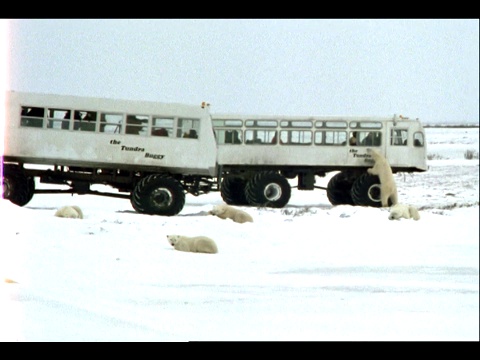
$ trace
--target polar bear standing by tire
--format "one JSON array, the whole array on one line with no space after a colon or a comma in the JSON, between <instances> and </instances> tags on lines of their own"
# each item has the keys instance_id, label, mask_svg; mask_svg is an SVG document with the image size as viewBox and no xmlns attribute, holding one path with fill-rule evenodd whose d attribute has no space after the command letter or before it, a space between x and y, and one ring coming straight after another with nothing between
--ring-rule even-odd
<instances>
[{"instance_id":1,"label":"polar bear standing by tire","mask_svg":"<svg viewBox=\"0 0 480 360\"><path fill-rule=\"evenodd\" d=\"M174 248L175 250L187 252L202 253L208 253L213 254L218 253L218 249L216 244L211 238L204 236L200 236L190 237L182 235L177 235L166 235L169 242Z\"/></svg>"},{"instance_id":2,"label":"polar bear standing by tire","mask_svg":"<svg viewBox=\"0 0 480 360\"><path fill-rule=\"evenodd\" d=\"M389 219L390 220L398 220L402 218L409 219L418 220L420 219L420 215L417 208L411 205L403 204L398 204L391 206L390 210Z\"/></svg>"},{"instance_id":3,"label":"polar bear standing by tire","mask_svg":"<svg viewBox=\"0 0 480 360\"><path fill-rule=\"evenodd\" d=\"M381 197L381 203L382 207L386 207L398 204L398 194L396 185L395 181L391 167L386 158L381 155L378 151L370 148L368 148L366 153L370 154L375 162L374 166L366 171L371 175L377 175L380 181Z\"/></svg>"},{"instance_id":4,"label":"polar bear standing by tire","mask_svg":"<svg viewBox=\"0 0 480 360\"><path fill-rule=\"evenodd\" d=\"M83 219L83 213L79 206L74 205L72 206L64 206L58 209L55 214L56 217L67 218Z\"/></svg>"},{"instance_id":5,"label":"polar bear standing by tire","mask_svg":"<svg viewBox=\"0 0 480 360\"><path fill-rule=\"evenodd\" d=\"M208 212L209 215L214 215L222 219L230 219L237 223L253 222L253 219L251 215L244 211L231 206L226 204L214 205L213 209Z\"/></svg>"}]
</instances>

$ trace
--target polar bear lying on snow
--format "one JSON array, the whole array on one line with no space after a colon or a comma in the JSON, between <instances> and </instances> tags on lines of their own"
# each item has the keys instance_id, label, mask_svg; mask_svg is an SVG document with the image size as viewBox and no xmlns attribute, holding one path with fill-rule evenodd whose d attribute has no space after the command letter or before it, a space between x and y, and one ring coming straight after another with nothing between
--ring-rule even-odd
<instances>
[{"instance_id":1,"label":"polar bear lying on snow","mask_svg":"<svg viewBox=\"0 0 480 360\"><path fill-rule=\"evenodd\" d=\"M70 218L83 219L83 213L79 206L74 205L72 206L64 206L58 209L55 214L56 217L66 218Z\"/></svg>"},{"instance_id":2,"label":"polar bear lying on snow","mask_svg":"<svg viewBox=\"0 0 480 360\"><path fill-rule=\"evenodd\" d=\"M209 215L214 215L222 219L230 219L237 223L253 222L253 219L251 215L244 211L231 206L226 204L214 205L213 209L208 212Z\"/></svg>"},{"instance_id":3,"label":"polar bear lying on snow","mask_svg":"<svg viewBox=\"0 0 480 360\"><path fill-rule=\"evenodd\" d=\"M216 244L211 238L204 236L199 236L191 237L180 235L166 235L169 242L174 248L175 250L187 252L205 253L209 253L213 254L219 252Z\"/></svg>"},{"instance_id":4,"label":"polar bear lying on snow","mask_svg":"<svg viewBox=\"0 0 480 360\"><path fill-rule=\"evenodd\" d=\"M419 220L420 219L420 215L417 208L411 205L403 204L395 204L397 205L393 205L390 209L389 220L398 220L402 218L409 219Z\"/></svg>"},{"instance_id":5,"label":"polar bear lying on snow","mask_svg":"<svg viewBox=\"0 0 480 360\"><path fill-rule=\"evenodd\" d=\"M386 207L398 204L398 196L396 184L393 175L390 165L385 157L383 157L376 149L367 148L367 153L370 154L375 162L374 167L367 169L367 172L372 175L377 175L380 181L381 197L381 203L382 207Z\"/></svg>"}]
</instances>

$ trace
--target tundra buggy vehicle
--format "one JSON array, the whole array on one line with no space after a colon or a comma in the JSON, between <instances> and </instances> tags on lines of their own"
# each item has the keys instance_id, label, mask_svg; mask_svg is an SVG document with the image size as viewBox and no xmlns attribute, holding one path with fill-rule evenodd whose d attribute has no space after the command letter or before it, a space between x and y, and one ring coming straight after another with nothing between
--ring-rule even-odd
<instances>
[{"instance_id":1,"label":"tundra buggy vehicle","mask_svg":"<svg viewBox=\"0 0 480 360\"><path fill-rule=\"evenodd\" d=\"M396 116L382 118L366 117L315 117L229 115L210 115L209 104L189 105L8 91L6 97L5 146L2 162L3 197L20 206L26 205L35 194L54 193L88 194L127 198L138 213L171 216L178 214L184 207L186 194L200 195L217 190L228 205L283 207L290 201L292 182L300 190L324 189L332 205L346 204L381 207L379 177L370 175L365 171L374 164L366 149L370 147L375 148L387 158L394 172L422 172L427 170L425 133L420 121ZM337 172L329 181L326 188L315 186L316 177L322 177L331 172ZM92 185L107 185L102 187L113 191L92 190ZM38 183L51 184L43 189L36 188Z\"/></svg>"}]
</instances>

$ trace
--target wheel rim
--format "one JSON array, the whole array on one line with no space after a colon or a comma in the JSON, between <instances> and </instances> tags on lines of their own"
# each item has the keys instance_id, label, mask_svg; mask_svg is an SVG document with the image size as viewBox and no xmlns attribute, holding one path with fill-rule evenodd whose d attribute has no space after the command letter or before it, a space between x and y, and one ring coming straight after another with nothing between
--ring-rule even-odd
<instances>
[{"instance_id":1,"label":"wheel rim","mask_svg":"<svg viewBox=\"0 0 480 360\"><path fill-rule=\"evenodd\" d=\"M275 183L270 183L265 187L264 191L264 195L267 200L272 202L276 201L280 199L282 195L282 189L280 185Z\"/></svg>"},{"instance_id":2,"label":"wheel rim","mask_svg":"<svg viewBox=\"0 0 480 360\"><path fill-rule=\"evenodd\" d=\"M152 204L156 207L159 208L167 207L171 205L173 201L173 195L171 191L167 188L157 188L152 192L151 197Z\"/></svg>"},{"instance_id":3,"label":"wheel rim","mask_svg":"<svg viewBox=\"0 0 480 360\"><path fill-rule=\"evenodd\" d=\"M381 200L381 189L380 184L375 184L371 186L368 191L368 197L371 201L376 202L380 202Z\"/></svg>"}]
</instances>

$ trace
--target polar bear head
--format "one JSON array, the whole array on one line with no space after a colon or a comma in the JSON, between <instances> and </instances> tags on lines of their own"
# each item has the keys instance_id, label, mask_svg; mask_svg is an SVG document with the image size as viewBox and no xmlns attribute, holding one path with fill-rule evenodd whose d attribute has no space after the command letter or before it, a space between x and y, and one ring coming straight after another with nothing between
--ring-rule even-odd
<instances>
[{"instance_id":1,"label":"polar bear head","mask_svg":"<svg viewBox=\"0 0 480 360\"><path fill-rule=\"evenodd\" d=\"M167 235L167 239L171 246L175 246L175 245L180 238L180 235Z\"/></svg>"},{"instance_id":2,"label":"polar bear head","mask_svg":"<svg viewBox=\"0 0 480 360\"><path fill-rule=\"evenodd\" d=\"M411 205L403 204L396 204L390 208L389 219L390 220L398 220L402 218L409 219L419 220L420 216L417 208Z\"/></svg>"},{"instance_id":3,"label":"polar bear head","mask_svg":"<svg viewBox=\"0 0 480 360\"><path fill-rule=\"evenodd\" d=\"M79 206L63 206L56 211L55 216L57 217L66 218L83 219L83 213Z\"/></svg>"},{"instance_id":4,"label":"polar bear head","mask_svg":"<svg viewBox=\"0 0 480 360\"><path fill-rule=\"evenodd\" d=\"M391 220L398 220L402 218L410 218L408 211L409 210L405 211L402 209L394 208L396 209L391 209L388 219Z\"/></svg>"},{"instance_id":5,"label":"polar bear head","mask_svg":"<svg viewBox=\"0 0 480 360\"><path fill-rule=\"evenodd\" d=\"M226 205L222 204L218 205L215 205L208 213L211 215L215 215L217 216L225 213L226 212L228 207Z\"/></svg>"}]
</instances>

